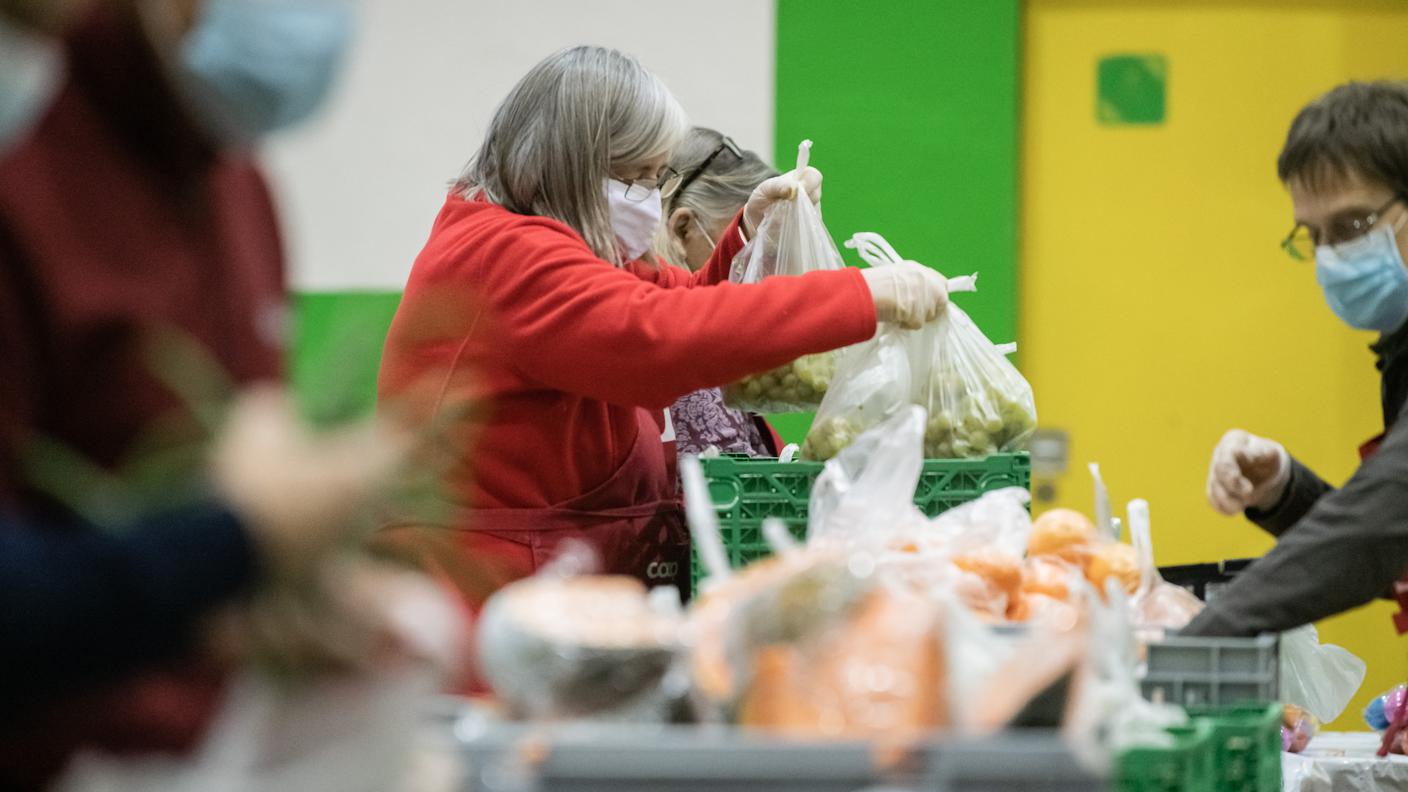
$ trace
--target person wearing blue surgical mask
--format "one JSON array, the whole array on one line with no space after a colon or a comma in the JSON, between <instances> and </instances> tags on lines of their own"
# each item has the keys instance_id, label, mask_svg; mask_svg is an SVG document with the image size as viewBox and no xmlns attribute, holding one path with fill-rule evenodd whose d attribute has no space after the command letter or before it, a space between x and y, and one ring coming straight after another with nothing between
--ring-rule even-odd
<instances>
[{"instance_id":1,"label":"person wearing blue surgical mask","mask_svg":"<svg viewBox=\"0 0 1408 792\"><path fill-rule=\"evenodd\" d=\"M0 601L5 603L0 656L0 789L46 788L69 755L82 748L166 753L190 748L218 704L226 667L206 639L213 616L235 616L243 625L281 615L250 600L281 602L294 585L318 601L340 602L347 577L325 575L327 562L366 570L366 560L345 555L357 522L345 505L381 488L398 446L385 432L356 432L349 444L305 437L285 398L270 397L266 388L283 377L284 258L270 192L248 148L261 137L310 117L326 96L350 35L349 7L340 0L0 0ZM365 616L331 609L301 623L357 636ZM278 639L311 659L337 647L291 624ZM223 434L208 421L216 398L230 399L236 418L258 404L257 423L228 422ZM158 469L160 486L142 488L135 471ZM274 648L248 627L236 639ZM340 472L335 467L356 458L370 461Z\"/></svg>"},{"instance_id":2,"label":"person wearing blue surgical mask","mask_svg":"<svg viewBox=\"0 0 1408 792\"><path fill-rule=\"evenodd\" d=\"M1381 398L1384 432L1359 446L1361 464L1349 481L1337 488L1323 480L1276 441L1235 429L1226 434L1213 452L1206 491L1213 508L1226 515L1243 514L1279 539L1275 548L1243 573L1187 627L1186 633L1214 635L1248 635L1289 629L1353 608L1401 588L1394 585L1408 570L1408 331L1408 83L1384 82L1342 84L1302 109L1294 121L1278 161L1278 172L1292 199L1296 224L1281 244L1289 257L1313 272L1329 309L1350 327L1379 334L1372 346L1382 378ZM1400 634L1408 630L1407 612L1394 620Z\"/></svg>"}]
</instances>

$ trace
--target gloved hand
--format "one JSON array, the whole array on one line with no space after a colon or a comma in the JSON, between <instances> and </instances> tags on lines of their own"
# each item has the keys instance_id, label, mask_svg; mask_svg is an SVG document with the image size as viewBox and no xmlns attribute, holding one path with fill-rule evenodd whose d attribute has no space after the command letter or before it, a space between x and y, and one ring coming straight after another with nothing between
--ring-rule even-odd
<instances>
[{"instance_id":1,"label":"gloved hand","mask_svg":"<svg viewBox=\"0 0 1408 792\"><path fill-rule=\"evenodd\" d=\"M1223 515L1235 515L1247 508L1267 509L1277 504L1284 493L1290 479L1290 458L1284 447L1276 442L1234 429L1225 434L1214 450L1209 469L1207 492L1209 503Z\"/></svg>"},{"instance_id":2,"label":"gloved hand","mask_svg":"<svg viewBox=\"0 0 1408 792\"><path fill-rule=\"evenodd\" d=\"M932 269L912 261L902 261L867 269L861 271L874 300L878 321L893 323L905 329L916 330L939 316L948 304L948 284L945 278Z\"/></svg>"},{"instance_id":3,"label":"gloved hand","mask_svg":"<svg viewBox=\"0 0 1408 792\"><path fill-rule=\"evenodd\" d=\"M764 214L770 205L779 201L791 200L795 195L799 183L804 187L812 204L820 204L822 175L816 168L806 167L800 175L795 170L765 180L754 189L745 206L743 217L744 233L751 239L763 218Z\"/></svg>"},{"instance_id":4,"label":"gloved hand","mask_svg":"<svg viewBox=\"0 0 1408 792\"><path fill-rule=\"evenodd\" d=\"M412 450L411 434L383 420L369 420L358 425L316 434L299 419L288 395L275 387L262 387L243 394L235 403L212 453L211 473L218 492L244 520L275 578L301 578L316 570L321 559L340 546L357 546L365 537L358 535L360 523L356 518L381 492Z\"/></svg>"}]
</instances>

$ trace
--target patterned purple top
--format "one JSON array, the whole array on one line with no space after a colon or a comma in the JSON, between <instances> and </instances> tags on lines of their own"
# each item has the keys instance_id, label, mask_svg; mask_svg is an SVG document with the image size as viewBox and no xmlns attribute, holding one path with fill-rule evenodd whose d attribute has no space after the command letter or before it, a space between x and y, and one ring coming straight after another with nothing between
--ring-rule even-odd
<instances>
[{"instance_id":1,"label":"patterned purple top","mask_svg":"<svg viewBox=\"0 0 1408 792\"><path fill-rule=\"evenodd\" d=\"M676 437L677 450L679 455L697 455L712 445L724 454L747 454L751 456L770 456L771 452L756 421L750 415L726 407L720 390L716 388L693 392L679 399L671 408L671 417Z\"/></svg>"}]
</instances>

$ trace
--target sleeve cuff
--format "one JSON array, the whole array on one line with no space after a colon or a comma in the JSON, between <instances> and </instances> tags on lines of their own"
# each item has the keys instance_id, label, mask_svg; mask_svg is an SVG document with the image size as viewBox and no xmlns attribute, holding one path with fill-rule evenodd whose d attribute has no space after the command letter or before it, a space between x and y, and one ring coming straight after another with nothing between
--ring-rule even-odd
<instances>
[{"instance_id":1,"label":"sleeve cuff","mask_svg":"<svg viewBox=\"0 0 1408 792\"><path fill-rule=\"evenodd\" d=\"M1326 491L1326 487L1317 475L1292 457L1289 478L1284 492L1279 502L1268 510L1249 508L1244 513L1249 520L1278 538L1294 526L1315 504Z\"/></svg>"}]
</instances>

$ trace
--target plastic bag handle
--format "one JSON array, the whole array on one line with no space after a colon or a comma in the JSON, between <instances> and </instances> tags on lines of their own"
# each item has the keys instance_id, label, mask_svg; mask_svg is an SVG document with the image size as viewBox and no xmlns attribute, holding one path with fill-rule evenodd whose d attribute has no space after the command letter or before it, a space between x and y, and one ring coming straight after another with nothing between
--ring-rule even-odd
<instances>
[{"instance_id":1,"label":"plastic bag handle","mask_svg":"<svg viewBox=\"0 0 1408 792\"><path fill-rule=\"evenodd\" d=\"M1112 510L1108 490L1101 475L1099 464L1095 462L1090 462L1088 468L1093 479L1094 491L1095 521L1098 529L1106 536L1118 540L1118 533L1114 530Z\"/></svg>"},{"instance_id":2,"label":"plastic bag handle","mask_svg":"<svg viewBox=\"0 0 1408 792\"><path fill-rule=\"evenodd\" d=\"M1132 541L1136 551L1141 574L1139 592L1143 593L1152 589L1158 578L1153 556L1148 502L1143 499L1134 499L1127 506Z\"/></svg>"},{"instance_id":3,"label":"plastic bag handle","mask_svg":"<svg viewBox=\"0 0 1408 792\"><path fill-rule=\"evenodd\" d=\"M789 443L782 448L779 454L778 463L790 463L794 461L796 456L800 450L800 446L795 443Z\"/></svg>"},{"instance_id":4,"label":"plastic bag handle","mask_svg":"<svg viewBox=\"0 0 1408 792\"><path fill-rule=\"evenodd\" d=\"M872 232L858 232L843 243L845 247L856 250L862 259L871 266L883 266L905 261L882 235ZM977 272L970 275L946 279L948 293L976 291Z\"/></svg>"},{"instance_id":5,"label":"plastic bag handle","mask_svg":"<svg viewBox=\"0 0 1408 792\"><path fill-rule=\"evenodd\" d=\"M689 456L679 459L679 471L684 485L686 516L708 578L715 582L725 580L731 576L731 569L719 530L717 514L714 510L700 461L695 457Z\"/></svg>"},{"instance_id":6,"label":"plastic bag handle","mask_svg":"<svg viewBox=\"0 0 1408 792\"><path fill-rule=\"evenodd\" d=\"M799 145L797 158L796 171L799 181L809 162L809 153L814 141L805 138Z\"/></svg>"}]
</instances>

